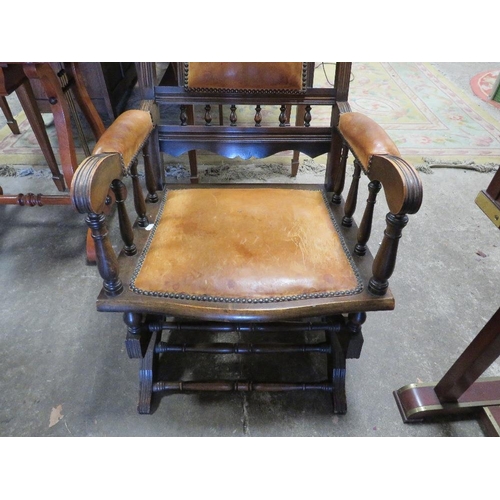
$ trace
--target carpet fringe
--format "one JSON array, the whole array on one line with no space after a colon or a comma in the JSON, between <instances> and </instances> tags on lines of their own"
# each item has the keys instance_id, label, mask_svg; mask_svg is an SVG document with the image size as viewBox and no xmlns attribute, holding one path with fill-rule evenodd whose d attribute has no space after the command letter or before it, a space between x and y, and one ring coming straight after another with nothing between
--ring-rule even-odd
<instances>
[{"instance_id":1,"label":"carpet fringe","mask_svg":"<svg viewBox=\"0 0 500 500\"><path fill-rule=\"evenodd\" d=\"M13 177L17 176L17 171L15 168L8 165L3 165L1 166L0 167L0 176L3 177Z\"/></svg>"},{"instance_id":2,"label":"carpet fringe","mask_svg":"<svg viewBox=\"0 0 500 500\"><path fill-rule=\"evenodd\" d=\"M432 169L439 168L457 168L476 171L482 173L487 173L498 170L499 164L492 162L476 164L474 160L457 160L444 162L441 160L430 158L423 158L424 163L415 166L416 170L423 173L430 174L434 173Z\"/></svg>"},{"instance_id":3,"label":"carpet fringe","mask_svg":"<svg viewBox=\"0 0 500 500\"><path fill-rule=\"evenodd\" d=\"M228 165L224 163L220 165L199 165L199 176L207 180L214 179L221 181L236 181L250 179L266 182L270 176L275 175L290 178L290 166L280 163L245 164L241 165ZM489 173L498 170L500 164L492 162L477 164L472 160L442 162L436 159L428 158L423 158L423 163L414 165L417 171L426 174L434 174L433 169L440 168L457 168L476 171L482 173ZM0 165L0 177L22 177L31 176L47 178L53 177L48 168L35 169L31 166L15 167L8 165ZM177 180L189 179L190 175L189 169L185 164L179 163L177 164L166 164L165 169L165 177ZM298 174L302 173L323 176L326 166L306 157L300 165ZM142 168L139 172L140 177L145 177Z\"/></svg>"}]
</instances>

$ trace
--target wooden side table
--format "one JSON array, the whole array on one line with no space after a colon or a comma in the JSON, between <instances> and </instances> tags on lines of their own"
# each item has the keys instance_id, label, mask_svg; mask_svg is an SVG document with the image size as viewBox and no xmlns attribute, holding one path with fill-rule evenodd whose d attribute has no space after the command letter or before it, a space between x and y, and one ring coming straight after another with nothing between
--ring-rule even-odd
<instances>
[{"instance_id":1,"label":"wooden side table","mask_svg":"<svg viewBox=\"0 0 500 500\"><path fill-rule=\"evenodd\" d=\"M80 72L78 63L64 63L64 72L57 75L49 63L20 63L0 63L0 95L5 96L13 92L17 94L51 170L53 181L61 194L37 194L31 193L5 194L0 186L0 205L15 205L28 207L40 207L48 205L71 205L69 191L74 173L78 167L70 115L70 102L74 102L67 96L70 87L79 106L97 141L105 130L103 122L88 94ZM47 135L43 121L31 87L37 81L42 87L53 114L58 141L62 172L60 171ZM95 262L95 247L88 231L87 236L87 258L89 262ZM113 197L110 195L109 211L114 201Z\"/></svg>"},{"instance_id":2,"label":"wooden side table","mask_svg":"<svg viewBox=\"0 0 500 500\"><path fill-rule=\"evenodd\" d=\"M478 415L483 425L484 432L488 436L500 437L500 377L480 377L500 356L500 307L437 384L412 384L404 386L393 393L404 423L420 422L441 416L472 412ZM480 192L476 199L476 203L496 226L500 229L500 169L494 176L487 189Z\"/></svg>"},{"instance_id":3,"label":"wooden side table","mask_svg":"<svg viewBox=\"0 0 500 500\"><path fill-rule=\"evenodd\" d=\"M19 63L0 63L0 95L3 98L15 92L20 102L47 163L51 171L53 180L56 186L59 191L64 191L66 187L65 179L60 170L48 137L42 117L36 104L36 100L29 79L24 72L23 65ZM9 122L9 118L6 113L6 117Z\"/></svg>"},{"instance_id":4,"label":"wooden side table","mask_svg":"<svg viewBox=\"0 0 500 500\"><path fill-rule=\"evenodd\" d=\"M137 75L135 63L113 62L79 62L79 70L90 98L94 106L103 120L111 123L123 110L124 99L131 91L137 80ZM51 113L51 107L44 89L40 82L33 81L32 86L38 108L43 113ZM64 63L49 63L56 74L64 65Z\"/></svg>"}]
</instances>

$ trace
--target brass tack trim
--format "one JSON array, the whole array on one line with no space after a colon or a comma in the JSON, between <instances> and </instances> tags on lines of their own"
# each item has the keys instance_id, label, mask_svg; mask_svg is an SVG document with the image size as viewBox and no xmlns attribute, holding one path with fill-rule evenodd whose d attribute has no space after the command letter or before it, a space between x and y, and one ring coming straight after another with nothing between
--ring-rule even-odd
<instances>
[{"instance_id":1,"label":"brass tack trim","mask_svg":"<svg viewBox=\"0 0 500 500\"><path fill-rule=\"evenodd\" d=\"M338 236L344 251L357 282L357 286L352 289L338 291L318 292L296 295L288 295L263 298L241 297L229 297L191 294L183 292L164 292L139 289L135 284L135 282L141 270L165 208L168 195L168 191L165 191L157 217L153 228L150 234L136 266L129 285L129 289L133 292L142 295L168 299L222 303L260 304L278 302L285 302L323 298L348 296L357 295L363 291L363 285L360 274L357 268L329 205L325 191L316 190L321 193L331 221Z\"/></svg>"}]
</instances>

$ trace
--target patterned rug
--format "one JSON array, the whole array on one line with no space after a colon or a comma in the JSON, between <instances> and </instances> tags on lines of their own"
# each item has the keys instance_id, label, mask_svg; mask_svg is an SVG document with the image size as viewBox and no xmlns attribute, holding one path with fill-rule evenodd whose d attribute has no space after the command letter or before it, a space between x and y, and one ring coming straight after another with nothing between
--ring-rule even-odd
<instances>
[{"instance_id":1,"label":"patterned rug","mask_svg":"<svg viewBox=\"0 0 500 500\"><path fill-rule=\"evenodd\" d=\"M466 94L429 63L354 63L349 101L353 110L363 112L384 127L397 145L403 157L418 167L467 164L490 169L500 162L500 123L482 109L478 104L476 96ZM7 125L0 131L0 168L15 165L45 165L45 161L24 114L16 116L22 135L13 135ZM315 75L315 86L328 86L333 79L334 68L332 63L317 63ZM326 114L313 109L313 123L320 124L328 119ZM47 131L57 155L57 139L53 124L47 126ZM83 159L83 153L76 138L78 158ZM315 160L321 164L325 159L321 157ZM88 133L89 141L92 146L91 134Z\"/></svg>"},{"instance_id":2,"label":"patterned rug","mask_svg":"<svg viewBox=\"0 0 500 500\"><path fill-rule=\"evenodd\" d=\"M464 162L489 165L500 162L500 123L485 112L474 100L474 96L470 97L446 78L429 63L362 63L354 65L353 71L354 77L350 99L352 109L366 114L382 125L397 145L403 157L407 158L416 165L437 163L442 164L454 164Z\"/></svg>"}]
</instances>

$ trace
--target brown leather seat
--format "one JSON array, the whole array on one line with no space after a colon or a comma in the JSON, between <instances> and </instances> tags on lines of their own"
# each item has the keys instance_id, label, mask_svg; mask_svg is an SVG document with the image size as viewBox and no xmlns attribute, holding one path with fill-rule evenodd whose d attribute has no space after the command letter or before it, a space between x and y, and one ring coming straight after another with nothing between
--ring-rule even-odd
<instances>
[{"instance_id":1,"label":"brown leather seat","mask_svg":"<svg viewBox=\"0 0 500 500\"><path fill-rule=\"evenodd\" d=\"M177 189L166 192L160 212L136 271L131 286L135 293L144 294L153 292L157 295L183 299L187 301L212 300L235 303L280 301L298 297L302 298L327 297L359 293L362 288L357 270L321 191L262 188L255 189L241 188L231 189L210 188L206 189Z\"/></svg>"}]
</instances>

